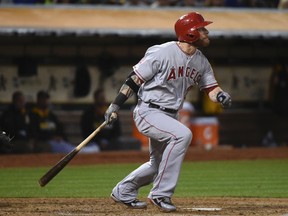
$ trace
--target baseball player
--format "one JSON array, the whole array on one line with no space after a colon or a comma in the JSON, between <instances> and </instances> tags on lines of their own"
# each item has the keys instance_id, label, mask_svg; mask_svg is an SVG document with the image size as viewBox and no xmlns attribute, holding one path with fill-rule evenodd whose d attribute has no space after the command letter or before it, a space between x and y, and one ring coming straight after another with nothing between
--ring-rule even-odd
<instances>
[{"instance_id":1,"label":"baseball player","mask_svg":"<svg viewBox=\"0 0 288 216\"><path fill-rule=\"evenodd\" d=\"M192 134L189 128L177 120L177 113L181 108L187 93L193 86L198 86L200 90L205 91L213 102L217 102L221 103L223 107L231 107L231 98L229 94L222 90L215 79L213 71L209 62L198 48L205 47L209 45L208 31L205 27L211 23L210 21L205 21L201 14L196 12L192 12L180 17L175 24L175 32L179 41L172 41L150 47L146 52L144 57L133 67L133 71L129 74L126 80L115 99L110 105L105 114L105 121L109 124L113 123L112 113L117 113L124 102L135 93L138 95L138 103L133 112L133 118L138 130L149 138L149 142L150 160L132 172L116 185L112 190L111 197L114 201L136 209L142 209L147 207L147 203L137 199L138 190L143 186L153 183L153 186L148 196L148 200L154 205L166 212L176 211L176 207L172 203L171 198L174 193L178 180L183 159L192 138Z\"/></svg>"}]
</instances>

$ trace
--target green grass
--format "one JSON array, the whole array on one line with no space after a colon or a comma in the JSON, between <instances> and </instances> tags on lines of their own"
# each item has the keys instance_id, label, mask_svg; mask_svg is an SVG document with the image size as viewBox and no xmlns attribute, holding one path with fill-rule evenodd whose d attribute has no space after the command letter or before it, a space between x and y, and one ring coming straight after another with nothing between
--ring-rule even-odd
<instances>
[{"instance_id":1,"label":"green grass","mask_svg":"<svg viewBox=\"0 0 288 216\"><path fill-rule=\"evenodd\" d=\"M180 179L175 193L175 197L201 197L205 196L230 197L234 196L241 197L288 197L288 160L250 160L248 161L221 161L199 162L185 162L182 167ZM106 164L104 165L82 166L68 166L57 175L49 184L42 188L38 185L37 180L51 167L39 168L4 168L0 169L0 197L108 197L114 185L124 177L131 171L141 164ZM141 188L140 196L146 197L152 185Z\"/></svg>"}]
</instances>

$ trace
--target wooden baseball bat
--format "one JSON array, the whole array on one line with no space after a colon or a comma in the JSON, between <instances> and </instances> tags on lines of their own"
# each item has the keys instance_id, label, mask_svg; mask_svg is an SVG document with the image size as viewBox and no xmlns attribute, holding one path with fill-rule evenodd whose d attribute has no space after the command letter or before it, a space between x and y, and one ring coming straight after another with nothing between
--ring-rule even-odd
<instances>
[{"instance_id":1,"label":"wooden baseball bat","mask_svg":"<svg viewBox=\"0 0 288 216\"><path fill-rule=\"evenodd\" d=\"M66 155L56 164L46 173L38 180L39 185L42 187L43 187L48 183L65 167L75 156L94 136L108 123L104 122L96 129L84 140L70 152Z\"/></svg>"}]
</instances>

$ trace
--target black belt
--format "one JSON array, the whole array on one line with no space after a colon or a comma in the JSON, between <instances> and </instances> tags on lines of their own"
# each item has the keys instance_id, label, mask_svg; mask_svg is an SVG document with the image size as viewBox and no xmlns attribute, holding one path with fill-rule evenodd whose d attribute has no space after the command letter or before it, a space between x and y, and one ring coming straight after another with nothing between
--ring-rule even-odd
<instances>
[{"instance_id":1,"label":"black belt","mask_svg":"<svg viewBox=\"0 0 288 216\"><path fill-rule=\"evenodd\" d=\"M155 108L169 113L174 114L178 112L178 110L171 109L160 106L152 103L149 103L149 107L151 108Z\"/></svg>"}]
</instances>

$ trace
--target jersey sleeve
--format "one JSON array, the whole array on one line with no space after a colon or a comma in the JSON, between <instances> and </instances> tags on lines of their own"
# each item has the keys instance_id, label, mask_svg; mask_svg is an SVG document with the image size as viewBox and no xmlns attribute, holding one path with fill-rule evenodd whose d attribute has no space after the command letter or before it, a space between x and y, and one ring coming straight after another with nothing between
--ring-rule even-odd
<instances>
[{"instance_id":1,"label":"jersey sleeve","mask_svg":"<svg viewBox=\"0 0 288 216\"><path fill-rule=\"evenodd\" d=\"M203 63L204 67L202 76L198 85L199 85L200 90L201 90L215 86L219 85L215 78L213 69L212 69L211 65L206 58L205 58Z\"/></svg>"},{"instance_id":2,"label":"jersey sleeve","mask_svg":"<svg viewBox=\"0 0 288 216\"><path fill-rule=\"evenodd\" d=\"M134 66L133 67L134 72L138 75L137 76L145 82L149 80L158 72L160 67L159 56L155 49L149 48L151 49L148 49L144 57Z\"/></svg>"}]
</instances>

